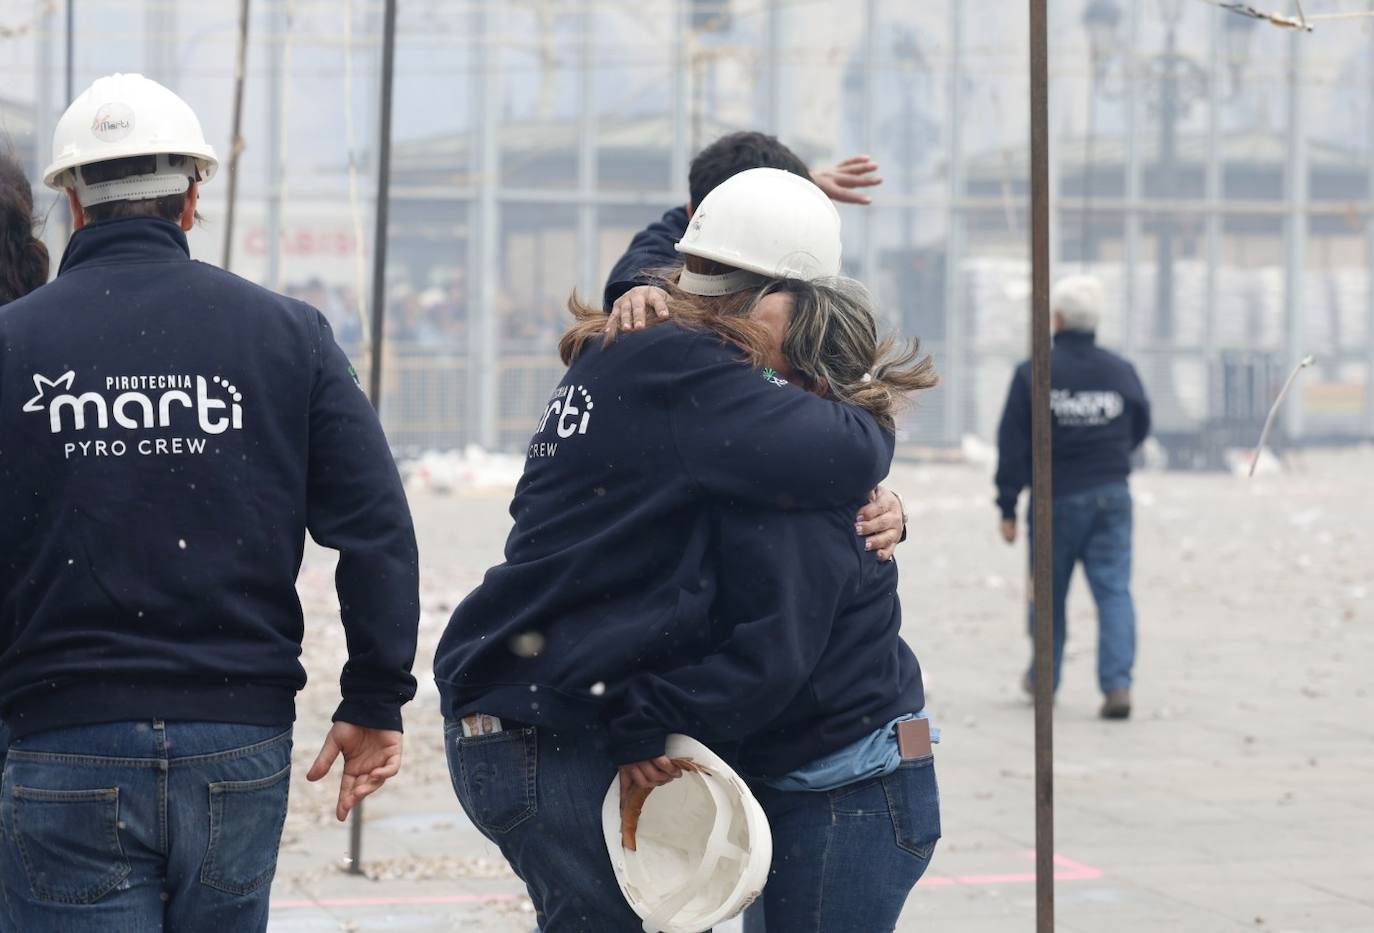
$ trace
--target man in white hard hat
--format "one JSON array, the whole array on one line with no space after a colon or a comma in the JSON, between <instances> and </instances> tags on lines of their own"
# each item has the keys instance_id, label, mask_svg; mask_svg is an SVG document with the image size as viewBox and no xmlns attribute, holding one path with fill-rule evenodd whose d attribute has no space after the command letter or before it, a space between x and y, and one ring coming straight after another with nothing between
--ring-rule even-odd
<instances>
[{"instance_id":1,"label":"man in white hard hat","mask_svg":"<svg viewBox=\"0 0 1374 933\"><path fill-rule=\"evenodd\" d=\"M338 818L398 772L401 756L401 706L413 696L412 664L418 619L417 550L404 492L378 420L320 312L190 258L185 233L194 221L200 185L213 177L217 161L191 108L169 90L136 74L100 78L69 107L56 128L47 184L68 194L75 229L54 282L0 310L0 515L0 715L13 732L0 800L0 876L13 926L26 932L106 930L263 930L287 800L303 620L295 585L306 533L340 553L337 583L349 654L340 679L342 701L309 778L320 780L343 754Z\"/></svg>"},{"instance_id":2,"label":"man in white hard hat","mask_svg":"<svg viewBox=\"0 0 1374 933\"><path fill-rule=\"evenodd\" d=\"M739 131L722 136L697 153L688 168L688 204L672 208L636 234L615 264L604 287L603 300L612 328L641 329L668 316L667 295L658 274L681 261L675 246L686 237L697 205L725 181L745 171L760 168L778 169L810 180L835 204L869 205L872 199L861 190L882 184L877 163L865 155L849 157L834 165L813 170L777 137L756 131ZM900 495L879 486L857 517L856 531L881 560L889 560L907 535L905 510Z\"/></svg>"},{"instance_id":3,"label":"man in white hard hat","mask_svg":"<svg viewBox=\"0 0 1374 933\"><path fill-rule=\"evenodd\" d=\"M1073 569L1081 561L1097 605L1099 621L1097 674L1104 700L1099 713L1106 720L1130 717L1132 676L1136 648L1135 611L1130 588L1132 545L1132 503L1128 482L1132 456L1150 430L1150 404L1138 375L1130 362L1096 345L1096 332L1104 299L1102 286L1094 277L1078 275L1057 282L1053 296L1052 417L1054 546L1053 565L1054 688L1059 686L1066 633L1066 600ZM1017 498L1029 482L1031 457L1030 363L1022 363L1013 376L999 430L999 459L996 480L1001 536L1010 545L1017 539ZM1028 693L1033 686L1033 669L1022 680Z\"/></svg>"}]
</instances>

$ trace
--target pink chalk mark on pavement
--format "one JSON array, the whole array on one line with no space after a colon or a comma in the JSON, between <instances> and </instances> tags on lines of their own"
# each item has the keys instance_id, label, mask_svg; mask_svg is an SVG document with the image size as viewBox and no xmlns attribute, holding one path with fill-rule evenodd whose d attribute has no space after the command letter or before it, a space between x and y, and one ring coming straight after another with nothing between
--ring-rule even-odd
<instances>
[{"instance_id":1,"label":"pink chalk mark on pavement","mask_svg":"<svg viewBox=\"0 0 1374 933\"><path fill-rule=\"evenodd\" d=\"M330 898L271 901L270 908L279 910L335 907L356 907L422 905L443 905L501 903L513 902L523 899L523 895L507 894L489 894L485 895L416 896L408 897Z\"/></svg>"},{"instance_id":2,"label":"pink chalk mark on pavement","mask_svg":"<svg viewBox=\"0 0 1374 933\"><path fill-rule=\"evenodd\" d=\"M446 905L469 905L489 903L509 903L524 899L522 895L508 894L475 894L471 895L302 899L273 901L270 908L278 910L343 907L368 907ZM954 876L924 876L918 884L923 887L966 886L984 886L1034 883L1036 879L1034 872ZM1086 881L1100 879L1103 875L1102 870L1076 861L1057 853L1052 860L1057 868L1054 876L1056 881ZM1034 860L1034 852L1028 852L1023 857Z\"/></svg>"},{"instance_id":3,"label":"pink chalk mark on pavement","mask_svg":"<svg viewBox=\"0 0 1374 933\"><path fill-rule=\"evenodd\" d=\"M949 886L958 885L981 886L1034 883L1036 879L1034 872L955 876L924 876L919 883L920 886ZM1053 861L1057 869L1054 875L1055 881L1084 881L1100 879L1103 874L1101 870L1076 861L1060 854L1054 854ZM1024 857L1034 861L1035 856L1034 852L1024 853Z\"/></svg>"}]
</instances>

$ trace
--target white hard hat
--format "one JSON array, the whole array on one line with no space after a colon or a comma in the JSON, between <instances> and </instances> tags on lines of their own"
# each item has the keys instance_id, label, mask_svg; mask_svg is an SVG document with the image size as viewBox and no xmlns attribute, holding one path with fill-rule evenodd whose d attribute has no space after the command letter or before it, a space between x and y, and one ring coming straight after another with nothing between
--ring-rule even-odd
<instances>
[{"instance_id":1,"label":"white hard hat","mask_svg":"<svg viewBox=\"0 0 1374 933\"><path fill-rule=\"evenodd\" d=\"M735 174L710 192L696 208L687 231L675 248L683 254L700 257L773 278L796 278L806 280L839 275L841 268L840 216L831 200L811 181L793 173L773 168L756 168Z\"/></svg>"},{"instance_id":2,"label":"white hard hat","mask_svg":"<svg viewBox=\"0 0 1374 933\"><path fill-rule=\"evenodd\" d=\"M669 736L665 754L674 761L691 761L682 777L654 790L643 803L631 850L622 832L619 781L613 781L603 803L603 829L613 869L628 904L643 920L647 933L700 933L739 914L760 894L766 882L772 858L772 836L764 812L741 778L721 759L698 741L684 735Z\"/></svg>"},{"instance_id":3,"label":"white hard hat","mask_svg":"<svg viewBox=\"0 0 1374 933\"><path fill-rule=\"evenodd\" d=\"M154 81L137 74L116 74L99 78L69 106L58 122L53 135L53 160L44 174L44 183L53 189L76 188L83 207L115 200L138 200L185 192L190 185L191 169L167 157L181 156L192 160L200 182L212 178L218 163L213 147L206 141L199 120L188 104L173 92ZM154 173L88 184L81 176L80 167L121 158L158 155Z\"/></svg>"}]
</instances>

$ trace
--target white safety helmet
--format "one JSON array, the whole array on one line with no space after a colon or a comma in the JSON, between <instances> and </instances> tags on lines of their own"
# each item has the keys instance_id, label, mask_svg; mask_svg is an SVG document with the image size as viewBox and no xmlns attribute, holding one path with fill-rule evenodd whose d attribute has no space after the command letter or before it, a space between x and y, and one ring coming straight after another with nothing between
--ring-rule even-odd
<instances>
[{"instance_id":1,"label":"white safety helmet","mask_svg":"<svg viewBox=\"0 0 1374 933\"><path fill-rule=\"evenodd\" d=\"M83 207L119 200L142 200L186 192L193 176L203 183L214 175L218 162L213 147L206 141L199 120L188 104L173 92L154 81L137 74L116 74L99 78L69 106L58 122L53 135L53 160L45 172L44 183L54 189L74 188ZM91 183L87 183L80 168L96 163L136 156L157 156L152 173Z\"/></svg>"},{"instance_id":2,"label":"white safety helmet","mask_svg":"<svg viewBox=\"0 0 1374 933\"><path fill-rule=\"evenodd\" d=\"M634 850L628 849L622 833L619 781L613 781L603 803L603 830L613 869L628 904L643 920L647 933L699 933L738 915L763 891L772 859L772 836L763 810L740 777L707 747L685 735L670 735L665 753L670 759L692 761L696 770L685 768L683 776L649 793L640 810Z\"/></svg>"},{"instance_id":3,"label":"white safety helmet","mask_svg":"<svg viewBox=\"0 0 1374 933\"><path fill-rule=\"evenodd\" d=\"M675 245L682 254L709 259L770 278L793 278L809 280L841 274L841 252L840 217L833 203L813 182L793 173L773 168L755 168L733 175L710 192L696 208L683 239Z\"/></svg>"}]
</instances>

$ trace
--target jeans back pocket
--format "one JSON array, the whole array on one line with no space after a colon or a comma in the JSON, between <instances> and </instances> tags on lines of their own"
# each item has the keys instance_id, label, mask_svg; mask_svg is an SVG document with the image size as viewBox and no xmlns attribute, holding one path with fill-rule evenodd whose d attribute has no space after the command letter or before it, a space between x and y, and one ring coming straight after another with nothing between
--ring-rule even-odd
<instances>
[{"instance_id":1,"label":"jeans back pocket","mask_svg":"<svg viewBox=\"0 0 1374 933\"><path fill-rule=\"evenodd\" d=\"M941 835L940 800L932 756L903 762L896 771L881 780L887 798L898 846L920 859L929 860Z\"/></svg>"},{"instance_id":2,"label":"jeans back pocket","mask_svg":"<svg viewBox=\"0 0 1374 933\"><path fill-rule=\"evenodd\" d=\"M254 780L209 783L210 824L207 850L200 877L202 883L230 894L239 896L251 894L270 881L274 874L288 804L290 764L271 776Z\"/></svg>"},{"instance_id":3,"label":"jeans back pocket","mask_svg":"<svg viewBox=\"0 0 1374 933\"><path fill-rule=\"evenodd\" d=\"M49 790L15 785L11 793L10 805L14 841L34 897L42 901L71 904L93 904L117 887L132 871L119 840L119 788L84 790Z\"/></svg>"},{"instance_id":4,"label":"jeans back pocket","mask_svg":"<svg viewBox=\"0 0 1374 933\"><path fill-rule=\"evenodd\" d=\"M490 735L463 737L456 729L449 737L450 770L456 792L467 814L480 831L489 836L508 832L535 814L537 806L536 792L537 740L534 727L526 727Z\"/></svg>"}]
</instances>

